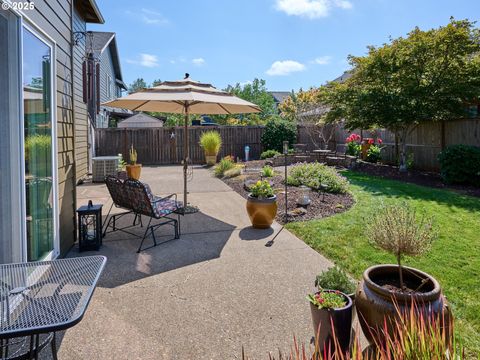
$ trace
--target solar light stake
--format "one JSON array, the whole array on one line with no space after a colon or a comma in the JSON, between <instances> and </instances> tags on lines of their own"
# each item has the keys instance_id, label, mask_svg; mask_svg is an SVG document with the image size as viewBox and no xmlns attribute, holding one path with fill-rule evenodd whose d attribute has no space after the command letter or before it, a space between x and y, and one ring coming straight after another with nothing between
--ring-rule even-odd
<instances>
[{"instance_id":1,"label":"solar light stake","mask_svg":"<svg viewBox=\"0 0 480 360\"><path fill-rule=\"evenodd\" d=\"M287 165L288 145L288 141L283 141L284 164L285 166L285 177L284 181L285 187L285 222L288 222L288 197L287 188L288 190L287 181Z\"/></svg>"}]
</instances>

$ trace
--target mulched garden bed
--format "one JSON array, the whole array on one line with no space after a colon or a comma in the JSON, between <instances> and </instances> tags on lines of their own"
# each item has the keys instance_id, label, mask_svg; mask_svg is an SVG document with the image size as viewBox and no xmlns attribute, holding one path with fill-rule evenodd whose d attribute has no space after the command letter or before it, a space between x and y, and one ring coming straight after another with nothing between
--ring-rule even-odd
<instances>
[{"instance_id":1,"label":"mulched garden bed","mask_svg":"<svg viewBox=\"0 0 480 360\"><path fill-rule=\"evenodd\" d=\"M444 184L439 174L430 172L424 172L416 170L410 170L404 173L399 172L398 167L389 165L367 163L369 162L358 161L354 170L355 171L384 178L397 180L424 186L445 189L450 189L458 192L464 194L477 197L480 197L480 188L466 185L448 185Z\"/></svg>"},{"instance_id":2,"label":"mulched garden bed","mask_svg":"<svg viewBox=\"0 0 480 360\"><path fill-rule=\"evenodd\" d=\"M317 192L312 190L309 194L312 203L306 207L297 206L297 201L301 196L301 191L299 187L288 186L288 221L302 221L322 218L346 211L354 204L354 200L351 194L334 194ZM245 183L250 181L255 182L260 180L260 170L266 161L251 161L247 163L247 172L239 176L222 180L234 190L245 198L248 196L248 191L244 188ZM277 196L278 211L276 218L277 222L285 224L285 210L284 177L283 168L277 166L275 176L270 178L264 178L271 182Z\"/></svg>"}]
</instances>

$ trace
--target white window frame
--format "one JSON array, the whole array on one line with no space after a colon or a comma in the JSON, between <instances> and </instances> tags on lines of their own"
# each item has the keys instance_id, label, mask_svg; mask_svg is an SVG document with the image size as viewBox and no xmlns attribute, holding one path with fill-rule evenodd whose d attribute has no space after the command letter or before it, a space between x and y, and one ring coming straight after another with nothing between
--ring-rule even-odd
<instances>
[{"instance_id":1,"label":"white window frame","mask_svg":"<svg viewBox=\"0 0 480 360\"><path fill-rule=\"evenodd\" d=\"M111 98L112 92L112 79L110 75L108 74L106 74L107 78L107 85L106 83L107 91L107 97L110 101Z\"/></svg>"},{"instance_id":2,"label":"white window frame","mask_svg":"<svg viewBox=\"0 0 480 360\"><path fill-rule=\"evenodd\" d=\"M21 203L21 211L20 222L22 225L22 254L21 258L23 262L27 262L28 253L27 248L26 202L25 189L25 165L23 159L25 158L24 145L24 124L23 87L23 73L22 69L23 63L23 33L24 29L28 29L31 33L50 48L51 54L51 94L50 98L52 131L52 182L53 202L52 206L53 214L53 229L54 233L53 244L53 249L43 260L49 260L57 258L60 254L59 208L58 179L58 164L57 123L57 104L56 97L57 93L56 74L56 42L38 26L22 11L9 10L19 17L19 31L18 35L19 59L19 74L20 78L19 95L20 120L20 137L19 141L20 167L20 185L21 191L19 191Z\"/></svg>"}]
</instances>

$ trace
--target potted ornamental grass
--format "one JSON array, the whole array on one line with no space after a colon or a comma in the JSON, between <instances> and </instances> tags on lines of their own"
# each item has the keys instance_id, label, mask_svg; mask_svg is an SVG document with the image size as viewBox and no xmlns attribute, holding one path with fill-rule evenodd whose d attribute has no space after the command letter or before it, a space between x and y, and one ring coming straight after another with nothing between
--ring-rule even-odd
<instances>
[{"instance_id":1,"label":"potted ornamental grass","mask_svg":"<svg viewBox=\"0 0 480 360\"><path fill-rule=\"evenodd\" d=\"M310 304L312 319L315 336L315 343L318 347L321 353L329 352L334 350L337 345L345 354L349 348L351 335L353 302L349 296L337 290L333 290L319 289L318 291L307 296Z\"/></svg>"},{"instance_id":2,"label":"potted ornamental grass","mask_svg":"<svg viewBox=\"0 0 480 360\"><path fill-rule=\"evenodd\" d=\"M219 152L222 144L222 141L220 133L212 130L213 131L207 131L202 133L200 137L199 144L203 149L205 153L205 157L207 165L215 165L217 158Z\"/></svg>"},{"instance_id":3,"label":"potted ornamental grass","mask_svg":"<svg viewBox=\"0 0 480 360\"><path fill-rule=\"evenodd\" d=\"M248 196L246 206L249 217L254 228L269 228L273 222L277 213L277 198L270 183L266 180L260 180L250 187L250 192Z\"/></svg>"},{"instance_id":4,"label":"potted ornamental grass","mask_svg":"<svg viewBox=\"0 0 480 360\"><path fill-rule=\"evenodd\" d=\"M139 180L140 178L142 165L141 164L137 164L137 152L134 148L132 144L131 147L129 151L129 156L130 164L126 165L126 169L128 178Z\"/></svg>"},{"instance_id":5,"label":"potted ornamental grass","mask_svg":"<svg viewBox=\"0 0 480 360\"><path fill-rule=\"evenodd\" d=\"M450 322L450 318L446 300L442 293L440 285L434 277L420 270L402 265L405 256L417 256L426 253L437 236L437 231L434 226L433 219L424 215L418 216L416 210L406 203L401 204L383 206L368 222L367 234L373 245L394 255L396 259L396 264L389 264L372 266L365 271L362 279L357 288L355 299L356 308L362 329L368 340L372 343L382 340L386 332L393 333L398 310L407 312L414 302L419 305L419 314L429 319L440 314L447 314L444 318L446 327Z\"/></svg>"}]
</instances>

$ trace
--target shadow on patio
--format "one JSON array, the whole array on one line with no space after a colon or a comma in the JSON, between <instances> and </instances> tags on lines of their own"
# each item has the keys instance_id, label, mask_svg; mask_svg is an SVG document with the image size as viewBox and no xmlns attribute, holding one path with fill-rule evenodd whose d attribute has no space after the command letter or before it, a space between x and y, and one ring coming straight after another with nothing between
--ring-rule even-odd
<instances>
[{"instance_id":1,"label":"shadow on patio","mask_svg":"<svg viewBox=\"0 0 480 360\"><path fill-rule=\"evenodd\" d=\"M97 286L108 288L113 288L154 275L159 274L201 262L219 258L223 248L236 227L200 212L181 217L182 232L180 238L172 240L173 229L169 226L161 227L155 232L158 245L138 253L136 252L141 239L119 231L108 233L103 240L103 245L99 251L85 251L80 253L77 246L70 251L69 257L84 256L98 254L106 256L108 261L104 272ZM142 237L146 227L137 226L128 230ZM123 227L128 222L133 220L133 214L125 217L118 225ZM154 244L150 235L145 240L145 247ZM202 233L204 236L194 236Z\"/></svg>"}]
</instances>

